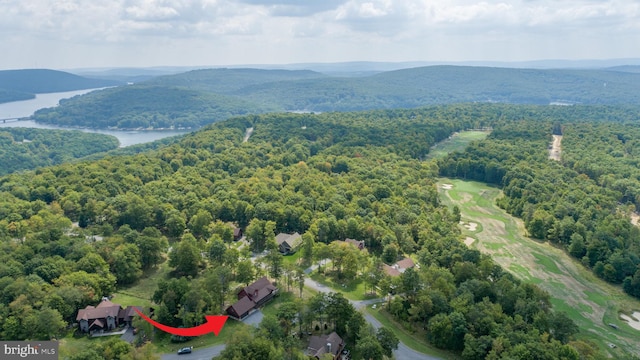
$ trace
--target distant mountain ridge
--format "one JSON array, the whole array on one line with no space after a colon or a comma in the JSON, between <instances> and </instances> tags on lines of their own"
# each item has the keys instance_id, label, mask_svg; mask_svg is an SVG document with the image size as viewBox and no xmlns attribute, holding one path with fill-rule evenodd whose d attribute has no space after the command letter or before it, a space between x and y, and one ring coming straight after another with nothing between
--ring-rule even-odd
<instances>
[{"instance_id":1,"label":"distant mountain ridge","mask_svg":"<svg viewBox=\"0 0 640 360\"><path fill-rule=\"evenodd\" d=\"M23 69L21 70L4 70L0 71L0 103L4 102L22 100L32 98L39 93L46 93L61 92L105 87L121 85L122 82L111 80L95 79L91 79L65 72L55 70L41 69Z\"/></svg>"},{"instance_id":2,"label":"distant mountain ridge","mask_svg":"<svg viewBox=\"0 0 640 360\"><path fill-rule=\"evenodd\" d=\"M280 111L303 111L320 112L407 108L414 108L437 104L465 103L562 104L588 104L631 105L640 104L640 73L610 69L530 69L441 65L395 70L364 76L332 76L308 70L220 69L206 69L156 77L136 84L135 88L123 87L109 89L109 96L102 96L102 92L95 92L89 97L81 97L63 102L57 108L36 112L34 120L55 124L92 127L129 127L142 128L200 126L236 115ZM129 105L123 107L119 101L126 101Z\"/></svg>"}]
</instances>

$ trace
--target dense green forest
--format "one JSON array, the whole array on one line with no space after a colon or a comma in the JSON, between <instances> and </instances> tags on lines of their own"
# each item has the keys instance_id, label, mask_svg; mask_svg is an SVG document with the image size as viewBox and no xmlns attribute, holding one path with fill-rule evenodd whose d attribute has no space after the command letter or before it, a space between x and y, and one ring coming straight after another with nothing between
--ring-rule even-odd
<instances>
[{"instance_id":1,"label":"dense green forest","mask_svg":"<svg viewBox=\"0 0 640 360\"><path fill-rule=\"evenodd\" d=\"M167 254L173 277L159 282L153 297L156 320L174 326L192 326L203 322L203 314L218 314L235 298L236 289L265 274L283 286L304 278L303 269L287 266L273 244L276 232L297 232L303 234L302 257L307 264L330 257L331 265L323 270L336 278L363 277L371 289L394 293L384 307L399 321L427 331L424 340L469 359L565 359L598 358L598 350L587 343L574 340L578 329L566 315L552 311L548 295L534 285L521 282L494 263L491 258L465 246L460 240L459 215L440 204L434 181L440 171L435 161L422 161L432 145L463 129L492 126L495 140L506 134L534 135L546 150L546 136L534 121L522 122L523 116L546 124L547 110L561 115L574 109L471 104L420 109L347 113L251 115L212 125L169 146L131 156L106 157L100 160L66 164L0 177L0 329L3 339L46 339L61 333L67 324L74 322L76 311L140 279L145 271L159 265ZM388 334L373 333L340 294L316 296L310 300L279 307L277 316L266 318L256 333L238 333L228 344L222 358L240 358L265 351L273 358L299 358L305 344L287 336L295 318L298 326L313 329L313 324L323 323L346 339L352 350L369 358L380 359L393 347ZM413 256L421 266L394 278L382 275L383 262L390 264L404 256ZM224 245L232 241L230 222L244 228L251 245L240 250ZM368 251L360 252L333 240L364 239ZM266 249L263 267L254 268L249 260L250 250L261 252ZM248 143L241 142L247 127L256 129Z\"/></svg>"},{"instance_id":2,"label":"dense green forest","mask_svg":"<svg viewBox=\"0 0 640 360\"><path fill-rule=\"evenodd\" d=\"M179 88L141 85L127 86L107 89L61 101L58 107L42 109L35 112L33 118L39 122L67 126L76 126L92 128L101 128L114 127L123 129L151 128L156 129L179 128L195 128L237 115L266 112L275 109L267 106L261 107L235 97Z\"/></svg>"},{"instance_id":3,"label":"dense green forest","mask_svg":"<svg viewBox=\"0 0 640 360\"><path fill-rule=\"evenodd\" d=\"M0 70L0 103L13 101L24 100L32 98L38 93L45 93L60 92L104 87L120 85L123 83L111 80L93 79L83 77L60 71L41 69L25 69L23 70Z\"/></svg>"},{"instance_id":4,"label":"dense green forest","mask_svg":"<svg viewBox=\"0 0 640 360\"><path fill-rule=\"evenodd\" d=\"M119 144L117 138L107 135L74 131L27 128L0 128L0 175L5 175L16 171L33 169L63 163L97 153L101 153L118 148Z\"/></svg>"},{"instance_id":5,"label":"dense green forest","mask_svg":"<svg viewBox=\"0 0 640 360\"><path fill-rule=\"evenodd\" d=\"M548 104L556 102L574 104L613 104L620 105L637 104L640 99L640 73L600 70L546 70L451 66L430 66L418 68L406 69L359 77L333 77L310 71L239 69L219 69L197 70L175 75L162 76L138 83L136 87L121 87L69 100L56 109L43 110L35 114L34 120L49 123L90 127L187 127L199 126L236 115L280 111L305 111L309 112L354 111L378 109L414 108L432 104L475 103Z\"/></svg>"},{"instance_id":6,"label":"dense green forest","mask_svg":"<svg viewBox=\"0 0 640 360\"><path fill-rule=\"evenodd\" d=\"M502 186L505 196L498 204L508 212L523 219L529 234L535 238L548 240L564 248L598 276L610 282L623 285L624 291L640 298L640 230L630 222L629 214L639 210L640 179L638 170L637 127L638 109L621 109L610 107L574 107L556 114L544 108L533 120L528 115L518 122L499 127L484 141L473 144L463 153L452 154L439 163L440 174L487 182ZM548 160L548 149L553 129L560 129L563 136L561 161Z\"/></svg>"},{"instance_id":7,"label":"dense green forest","mask_svg":"<svg viewBox=\"0 0 640 360\"><path fill-rule=\"evenodd\" d=\"M27 100L35 98L35 94L33 94L21 92L11 90L3 89L0 88L0 103L15 101Z\"/></svg>"}]
</instances>

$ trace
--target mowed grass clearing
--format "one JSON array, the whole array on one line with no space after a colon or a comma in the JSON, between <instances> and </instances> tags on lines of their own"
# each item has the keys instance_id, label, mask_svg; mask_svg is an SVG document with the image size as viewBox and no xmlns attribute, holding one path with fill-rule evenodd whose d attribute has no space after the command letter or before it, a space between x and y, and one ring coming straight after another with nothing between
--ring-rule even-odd
<instances>
[{"instance_id":1,"label":"mowed grass clearing","mask_svg":"<svg viewBox=\"0 0 640 360\"><path fill-rule=\"evenodd\" d=\"M484 139L489 135L489 131L470 130L468 131L463 131L458 133L454 133L449 139L442 141L432 147L427 155L426 159L436 159L441 158L454 151L462 151L467 147L470 142Z\"/></svg>"},{"instance_id":2,"label":"mowed grass clearing","mask_svg":"<svg viewBox=\"0 0 640 360\"><path fill-rule=\"evenodd\" d=\"M464 237L471 237L475 239L471 246L491 256L496 262L519 278L536 284L550 293L554 309L566 312L580 328L579 339L589 340L599 345L601 349L614 358L619 358L624 355L622 349L640 356L640 331L634 329L618 317L620 313L640 309L640 302L625 294L619 286L614 286L599 279L564 251L549 244L533 240L525 236L525 230L522 221L511 216L495 205L495 200L503 194L499 189L477 182L441 178L437 185L441 200L449 206L457 205L461 209L462 221L466 224L472 222L482 225L473 232L461 226ZM611 328L610 323L617 325L619 330ZM451 189L443 189L444 184L451 185ZM612 350L608 344L614 344L618 347Z\"/></svg>"}]
</instances>

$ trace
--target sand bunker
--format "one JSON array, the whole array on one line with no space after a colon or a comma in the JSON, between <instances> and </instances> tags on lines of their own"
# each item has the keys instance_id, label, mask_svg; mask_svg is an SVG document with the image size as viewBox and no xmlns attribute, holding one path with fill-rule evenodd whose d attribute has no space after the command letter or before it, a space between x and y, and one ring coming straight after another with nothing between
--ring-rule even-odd
<instances>
[{"instance_id":1,"label":"sand bunker","mask_svg":"<svg viewBox=\"0 0 640 360\"><path fill-rule=\"evenodd\" d=\"M471 246L475 240L475 239L470 237L466 237L466 240L465 238L464 242L466 246Z\"/></svg>"},{"instance_id":2,"label":"sand bunker","mask_svg":"<svg viewBox=\"0 0 640 360\"><path fill-rule=\"evenodd\" d=\"M630 316L623 314L619 315L621 316L619 317L628 322L631 327L637 330L640 330L640 312L633 312L631 316Z\"/></svg>"},{"instance_id":3,"label":"sand bunker","mask_svg":"<svg viewBox=\"0 0 640 360\"><path fill-rule=\"evenodd\" d=\"M478 224L473 222L469 222L468 224L464 225L465 227L466 228L471 231L476 231L477 227Z\"/></svg>"},{"instance_id":4,"label":"sand bunker","mask_svg":"<svg viewBox=\"0 0 640 360\"><path fill-rule=\"evenodd\" d=\"M442 184L442 186L441 187L446 190L449 190L453 188L453 185L451 184Z\"/></svg>"}]
</instances>

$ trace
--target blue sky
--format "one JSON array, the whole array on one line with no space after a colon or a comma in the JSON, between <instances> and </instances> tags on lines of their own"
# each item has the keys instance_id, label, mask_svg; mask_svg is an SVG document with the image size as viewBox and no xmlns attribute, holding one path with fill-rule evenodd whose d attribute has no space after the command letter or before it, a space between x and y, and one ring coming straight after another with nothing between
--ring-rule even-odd
<instances>
[{"instance_id":1,"label":"blue sky","mask_svg":"<svg viewBox=\"0 0 640 360\"><path fill-rule=\"evenodd\" d=\"M640 58L640 2L636 0L525 0L503 1L449 0L381 0L361 1L339 0L136 0L0 0L0 69L21 68L64 68L138 66L188 66L254 64L281 64L307 62L378 61L519 61L549 59L589 59Z\"/></svg>"}]
</instances>

